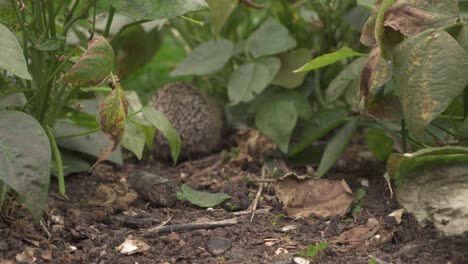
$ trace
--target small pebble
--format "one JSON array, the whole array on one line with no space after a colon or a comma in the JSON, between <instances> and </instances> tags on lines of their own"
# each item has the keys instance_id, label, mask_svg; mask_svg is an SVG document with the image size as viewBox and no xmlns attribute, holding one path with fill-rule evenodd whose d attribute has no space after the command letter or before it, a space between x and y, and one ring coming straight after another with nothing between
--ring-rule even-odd
<instances>
[{"instance_id":1,"label":"small pebble","mask_svg":"<svg viewBox=\"0 0 468 264\"><path fill-rule=\"evenodd\" d=\"M230 240L221 238L211 238L207 243L207 250L214 256L219 256L223 254L231 248L232 244L232 243Z\"/></svg>"}]
</instances>

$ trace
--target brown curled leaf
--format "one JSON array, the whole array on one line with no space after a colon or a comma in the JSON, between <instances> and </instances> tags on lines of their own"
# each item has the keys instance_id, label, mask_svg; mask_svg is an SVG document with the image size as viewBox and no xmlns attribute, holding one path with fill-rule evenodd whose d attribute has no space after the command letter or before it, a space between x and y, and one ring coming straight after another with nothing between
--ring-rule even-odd
<instances>
[{"instance_id":1,"label":"brown curled leaf","mask_svg":"<svg viewBox=\"0 0 468 264\"><path fill-rule=\"evenodd\" d=\"M101 129L105 136L109 141L109 145L105 148L96 162L90 169L90 171L100 162L107 159L115 148L117 147L123 137L125 131L126 123L126 119L128 106L128 102L126 100L124 92L119 83L114 83L114 89L110 94L106 96L100 104L99 111L99 116Z\"/></svg>"}]
</instances>

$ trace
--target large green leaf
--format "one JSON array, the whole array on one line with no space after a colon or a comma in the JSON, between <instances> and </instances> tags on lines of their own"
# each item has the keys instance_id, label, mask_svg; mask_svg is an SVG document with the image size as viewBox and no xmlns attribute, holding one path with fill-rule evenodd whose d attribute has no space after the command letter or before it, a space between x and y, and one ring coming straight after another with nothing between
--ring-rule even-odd
<instances>
[{"instance_id":1,"label":"large green leaf","mask_svg":"<svg viewBox=\"0 0 468 264\"><path fill-rule=\"evenodd\" d=\"M239 1L235 0L207 0L207 2L210 8L210 12L211 18L214 28L215 34L219 33L221 29L229 17L232 12L236 7Z\"/></svg>"},{"instance_id":2,"label":"large green leaf","mask_svg":"<svg viewBox=\"0 0 468 264\"><path fill-rule=\"evenodd\" d=\"M280 60L273 57L256 62L243 64L232 73L229 79L228 86L228 95L231 103L236 104L242 102L250 102L256 95L261 93L270 83L274 78L280 66Z\"/></svg>"},{"instance_id":3,"label":"large green leaf","mask_svg":"<svg viewBox=\"0 0 468 264\"><path fill-rule=\"evenodd\" d=\"M400 0L391 6L385 14L385 18L384 25L392 28L403 33L405 36L412 36L428 29L435 29L455 23L458 19L458 0L438 0L424 1L404 0Z\"/></svg>"},{"instance_id":4,"label":"large green leaf","mask_svg":"<svg viewBox=\"0 0 468 264\"><path fill-rule=\"evenodd\" d=\"M0 179L18 193L19 196L31 212L35 222L38 222L42 216L43 209L46 201L50 178L51 151L48 137L39 123L33 117L22 112L6 110L0 111Z\"/></svg>"},{"instance_id":5,"label":"large green leaf","mask_svg":"<svg viewBox=\"0 0 468 264\"><path fill-rule=\"evenodd\" d=\"M131 122L127 122L126 125L125 132L121 141L122 146L129 150L136 155L138 159L141 159L143 154L144 149L146 140L145 134Z\"/></svg>"},{"instance_id":6,"label":"large green leaf","mask_svg":"<svg viewBox=\"0 0 468 264\"><path fill-rule=\"evenodd\" d=\"M279 100L265 102L258 107L256 115L256 127L265 135L276 143L282 152L286 153L288 152L290 137L298 119L298 115L294 102Z\"/></svg>"},{"instance_id":7,"label":"large green leaf","mask_svg":"<svg viewBox=\"0 0 468 264\"><path fill-rule=\"evenodd\" d=\"M318 139L325 135L333 129L343 123L346 119L347 113L342 107L337 109L329 110L324 110L314 113L312 117L308 120L302 123L302 128L301 128L297 137L298 138L297 142L292 145L288 156L293 156L303 151L304 150Z\"/></svg>"},{"instance_id":8,"label":"large green leaf","mask_svg":"<svg viewBox=\"0 0 468 264\"><path fill-rule=\"evenodd\" d=\"M458 34L457 38L456 38L458 43L464 48L467 53L468 51L468 23L466 22L463 26L459 33Z\"/></svg>"},{"instance_id":9,"label":"large green leaf","mask_svg":"<svg viewBox=\"0 0 468 264\"><path fill-rule=\"evenodd\" d=\"M328 144L325 150L323 155L319 166L317 172L317 177L322 177L336 162L344 151L350 140L352 135L355 131L359 123L359 118L357 117L352 119L346 124L336 133Z\"/></svg>"},{"instance_id":10,"label":"large green leaf","mask_svg":"<svg viewBox=\"0 0 468 264\"><path fill-rule=\"evenodd\" d=\"M347 65L332 81L328 87L325 93L325 101L328 103L332 103L336 101L345 91L348 86L354 81L359 78L363 67L365 62L366 62L366 58L359 58Z\"/></svg>"},{"instance_id":11,"label":"large green leaf","mask_svg":"<svg viewBox=\"0 0 468 264\"><path fill-rule=\"evenodd\" d=\"M436 227L447 235L460 235L464 232L468 231L468 219L466 198L468 194L467 188L468 182L468 148L457 152L461 154L456 154L453 150L438 148L431 148L432 155L424 156L392 155L388 162L387 166L389 175L394 178L397 185L397 197L400 204L409 212L413 214L421 224L428 221L433 222Z\"/></svg>"},{"instance_id":12,"label":"large green leaf","mask_svg":"<svg viewBox=\"0 0 468 264\"><path fill-rule=\"evenodd\" d=\"M162 19L166 19L182 15L194 11L206 10L208 6L204 0L111 0L111 5L121 13L136 19L148 19L153 20Z\"/></svg>"},{"instance_id":13,"label":"large green leaf","mask_svg":"<svg viewBox=\"0 0 468 264\"><path fill-rule=\"evenodd\" d=\"M400 90L400 99L403 109L404 114L410 133L417 138L421 139L424 133L425 128L434 118L440 114L449 106L453 99L460 95L468 83L468 54L456 41L451 35L442 30L429 30L415 36L410 37L405 40L395 48L394 63L394 77Z\"/></svg>"},{"instance_id":14,"label":"large green leaf","mask_svg":"<svg viewBox=\"0 0 468 264\"><path fill-rule=\"evenodd\" d=\"M76 86L88 86L101 84L110 74L114 65L114 53L112 47L104 37L96 37L88 43L88 48L83 54L78 62L63 76L63 80Z\"/></svg>"},{"instance_id":15,"label":"large green leaf","mask_svg":"<svg viewBox=\"0 0 468 264\"><path fill-rule=\"evenodd\" d=\"M2 40L0 44L0 68L4 69L24 79L31 80L31 77L28 71L27 65L23 53L22 49L15 36L8 28L1 24L0 25L0 39Z\"/></svg>"},{"instance_id":16,"label":"large green leaf","mask_svg":"<svg viewBox=\"0 0 468 264\"><path fill-rule=\"evenodd\" d=\"M272 55L280 53L294 48L297 44L295 40L290 34L287 28L280 23L276 20L270 17L265 23L261 25L259 29L252 33L247 40L246 49L256 58L268 55Z\"/></svg>"},{"instance_id":17,"label":"large green leaf","mask_svg":"<svg viewBox=\"0 0 468 264\"><path fill-rule=\"evenodd\" d=\"M234 51L234 45L231 41L224 39L220 39L216 40L212 40L204 43L195 48L171 73L172 76L193 75L204 75L216 72L222 69L225 64L232 56Z\"/></svg>"},{"instance_id":18,"label":"large green leaf","mask_svg":"<svg viewBox=\"0 0 468 264\"><path fill-rule=\"evenodd\" d=\"M297 69L293 72L303 72L317 69L323 67L324 67L342 60L350 57L357 56L365 56L367 55L357 52L354 51L348 47L343 47L337 51L332 53L322 55L316 58Z\"/></svg>"},{"instance_id":19,"label":"large green leaf","mask_svg":"<svg viewBox=\"0 0 468 264\"><path fill-rule=\"evenodd\" d=\"M306 72L302 73L293 73L294 70L303 65L312 59L312 51L304 48L300 48L292 51L280 54L279 57L281 61L281 66L279 71L277 75L273 81L273 84L280 85L287 88L291 89L296 88L302 84L307 74Z\"/></svg>"},{"instance_id":20,"label":"large green leaf","mask_svg":"<svg viewBox=\"0 0 468 264\"><path fill-rule=\"evenodd\" d=\"M104 135L101 131L94 133L79 136L75 136L72 135L77 135L86 133L90 129L83 128L71 123L67 120L58 120L55 125L52 132L56 138L57 144L62 148L90 155L97 158L102 153L102 149L105 148L105 144L106 140ZM108 158L108 160L116 164L121 165L123 164L123 160L121 151L119 145ZM67 137L69 136L73 136L73 137Z\"/></svg>"},{"instance_id":21,"label":"large green leaf","mask_svg":"<svg viewBox=\"0 0 468 264\"><path fill-rule=\"evenodd\" d=\"M193 204L203 208L213 207L220 204L226 200L232 198L232 197L224 193L212 193L202 192L195 190L191 188L187 185L183 184L179 192L177 192L177 200L188 201Z\"/></svg>"},{"instance_id":22,"label":"large green leaf","mask_svg":"<svg viewBox=\"0 0 468 264\"><path fill-rule=\"evenodd\" d=\"M365 142L369 150L374 155L376 159L383 161L387 160L393 151L394 141L385 134L385 130L378 128L370 128L365 130Z\"/></svg>"},{"instance_id":23,"label":"large green leaf","mask_svg":"<svg viewBox=\"0 0 468 264\"><path fill-rule=\"evenodd\" d=\"M159 131L163 134L168 141L171 151L172 159L173 157L174 164L176 163L180 153L182 143L179 135L170 123L169 121L163 113L156 110L152 107L144 107L143 112L145 119Z\"/></svg>"},{"instance_id":24,"label":"large green leaf","mask_svg":"<svg viewBox=\"0 0 468 264\"><path fill-rule=\"evenodd\" d=\"M88 161L82 158L81 158L79 154L68 151L61 149L60 152L62 160L63 170L64 176L66 176L75 173L84 172L88 171L91 165ZM58 175L58 171L56 167L54 165L52 168L52 173L55 177L56 176Z\"/></svg>"}]
</instances>

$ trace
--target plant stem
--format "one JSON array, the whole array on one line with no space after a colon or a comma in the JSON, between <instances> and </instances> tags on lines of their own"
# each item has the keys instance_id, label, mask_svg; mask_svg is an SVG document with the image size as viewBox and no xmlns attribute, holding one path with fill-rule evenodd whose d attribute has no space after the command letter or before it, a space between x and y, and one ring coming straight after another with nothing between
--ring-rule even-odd
<instances>
[{"instance_id":1,"label":"plant stem","mask_svg":"<svg viewBox=\"0 0 468 264\"><path fill-rule=\"evenodd\" d=\"M98 132L102 129L99 128L95 128L97 129L94 129L86 131L80 133L74 134L63 136L57 137L56 140L61 140L71 138L87 135Z\"/></svg>"},{"instance_id":2,"label":"plant stem","mask_svg":"<svg viewBox=\"0 0 468 264\"><path fill-rule=\"evenodd\" d=\"M199 26L204 26L204 22L198 21L189 17L185 16L184 17L183 15L179 17L187 21L195 24Z\"/></svg>"},{"instance_id":3,"label":"plant stem","mask_svg":"<svg viewBox=\"0 0 468 264\"><path fill-rule=\"evenodd\" d=\"M49 126L47 126L46 129L46 134L48 135L50 143L53 156L55 161L55 165L57 170L57 175L59 187L59 193L63 196L65 196L65 187L64 176L63 165L61 155L55 139L53 135Z\"/></svg>"},{"instance_id":4,"label":"plant stem","mask_svg":"<svg viewBox=\"0 0 468 264\"><path fill-rule=\"evenodd\" d=\"M464 90L463 98L464 102L463 100L464 110L464 118L466 119L468 115L468 85Z\"/></svg>"},{"instance_id":5,"label":"plant stem","mask_svg":"<svg viewBox=\"0 0 468 264\"><path fill-rule=\"evenodd\" d=\"M108 37L110 29L113 19L115 12L115 8L111 5L110 4L109 11L109 12L107 21L105 29L103 33L103 35L106 39Z\"/></svg>"},{"instance_id":6,"label":"plant stem","mask_svg":"<svg viewBox=\"0 0 468 264\"><path fill-rule=\"evenodd\" d=\"M402 149L404 153L407 153L407 137L406 124L404 119L401 120L402 137Z\"/></svg>"},{"instance_id":7,"label":"plant stem","mask_svg":"<svg viewBox=\"0 0 468 264\"><path fill-rule=\"evenodd\" d=\"M47 1L48 15L49 20L48 22L49 26L50 36L53 40L54 39L56 38L56 30L55 19L55 15L53 3L55 1L51 0L49 0Z\"/></svg>"}]
</instances>

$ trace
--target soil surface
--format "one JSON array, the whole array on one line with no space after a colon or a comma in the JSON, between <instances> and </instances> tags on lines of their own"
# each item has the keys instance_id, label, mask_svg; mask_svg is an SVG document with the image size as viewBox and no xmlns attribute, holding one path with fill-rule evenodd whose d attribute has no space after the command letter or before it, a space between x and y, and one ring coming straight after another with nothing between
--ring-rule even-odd
<instances>
[{"instance_id":1,"label":"soil surface","mask_svg":"<svg viewBox=\"0 0 468 264\"><path fill-rule=\"evenodd\" d=\"M32 263L222 263L291 263L296 253L306 251L307 247L324 241L329 244L327 248L311 259L312 263L468 263L468 236L444 238L432 227L420 227L412 216L404 213L400 225L386 216L401 208L391 194L384 178L384 164L374 161L362 146L352 146L325 179L345 180L354 192L361 187L367 193L359 204L355 202L352 207L361 206L360 212L350 213L327 220L295 219L289 218L275 195L273 183L265 183L255 216L246 212L259 188L262 169L260 164L252 161L226 158L220 154L194 161L188 161L175 166L156 161L141 162L129 160L123 168L101 163L90 175L86 173L70 176L66 180L68 200L59 195L56 183L52 184L44 218L39 225L34 225L27 211L12 197L8 197L0 217L0 264L13 263L17 260ZM229 203L210 210L199 208L188 203L177 201L173 207L158 207L140 197L130 185L129 177L143 170L166 178L179 186L184 183L199 191L224 192L234 197ZM155 227L166 226L176 229L178 224L190 224L229 220L237 223L213 229L198 229L173 232L167 231L155 231ZM118 248L129 237L146 244L146 250L130 255L122 254ZM303 174L307 171L305 167L295 167L281 162L282 168ZM379 223L377 228L364 228L372 220ZM368 187L362 186L367 179ZM169 190L157 190L162 193Z\"/></svg>"}]
</instances>

